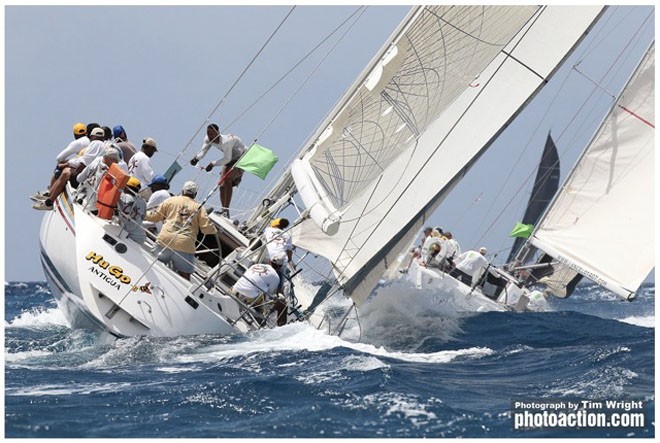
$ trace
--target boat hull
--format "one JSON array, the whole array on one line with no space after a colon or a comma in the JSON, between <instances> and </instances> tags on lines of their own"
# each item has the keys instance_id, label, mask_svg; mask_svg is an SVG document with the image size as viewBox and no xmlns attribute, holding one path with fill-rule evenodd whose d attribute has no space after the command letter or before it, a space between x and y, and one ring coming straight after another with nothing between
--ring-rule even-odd
<instances>
[{"instance_id":1,"label":"boat hull","mask_svg":"<svg viewBox=\"0 0 660 443\"><path fill-rule=\"evenodd\" d=\"M205 334L227 335L258 328L242 319L238 303L217 288L209 290L199 282L185 280L157 259L145 245L139 245L128 238L118 224L92 216L71 200L67 192L55 201L55 208L44 215L40 232L41 261L48 284L60 308L73 327L107 332L117 337L143 335L148 336L171 336Z\"/></svg>"}]
</instances>

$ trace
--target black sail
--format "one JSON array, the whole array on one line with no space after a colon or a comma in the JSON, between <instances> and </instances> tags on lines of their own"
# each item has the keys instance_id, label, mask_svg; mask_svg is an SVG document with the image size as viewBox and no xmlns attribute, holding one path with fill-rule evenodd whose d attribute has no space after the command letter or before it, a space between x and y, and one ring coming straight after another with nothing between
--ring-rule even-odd
<instances>
[{"instance_id":1,"label":"black sail","mask_svg":"<svg viewBox=\"0 0 660 443\"><path fill-rule=\"evenodd\" d=\"M534 225L545 210L558 189L560 176L560 165L558 153L554 142L549 132L546 142L544 150L542 155L534 184L526 210L522 220L522 224L530 224ZM516 238L506 263L510 263L515 258L518 251L524 242L525 238Z\"/></svg>"}]
</instances>

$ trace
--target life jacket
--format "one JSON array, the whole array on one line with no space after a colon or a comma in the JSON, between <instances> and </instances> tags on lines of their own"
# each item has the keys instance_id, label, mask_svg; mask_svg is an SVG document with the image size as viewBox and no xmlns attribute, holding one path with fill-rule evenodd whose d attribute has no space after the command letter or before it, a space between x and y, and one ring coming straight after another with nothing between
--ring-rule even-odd
<instances>
[{"instance_id":1,"label":"life jacket","mask_svg":"<svg viewBox=\"0 0 660 443\"><path fill-rule=\"evenodd\" d=\"M96 207L98 211L98 217L109 220L112 218L121 194L121 190L125 187L130 177L114 162L101 180L98 187L98 191Z\"/></svg>"}]
</instances>

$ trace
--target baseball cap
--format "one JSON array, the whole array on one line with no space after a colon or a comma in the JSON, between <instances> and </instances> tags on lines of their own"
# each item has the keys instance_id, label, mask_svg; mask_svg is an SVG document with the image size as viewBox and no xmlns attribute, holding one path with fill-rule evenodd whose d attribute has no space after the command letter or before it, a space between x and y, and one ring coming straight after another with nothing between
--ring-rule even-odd
<instances>
[{"instance_id":1,"label":"baseball cap","mask_svg":"<svg viewBox=\"0 0 660 443\"><path fill-rule=\"evenodd\" d=\"M105 136L105 132L101 127L97 127L92 130L90 135L92 136L103 137Z\"/></svg>"},{"instance_id":2,"label":"baseball cap","mask_svg":"<svg viewBox=\"0 0 660 443\"><path fill-rule=\"evenodd\" d=\"M135 177L130 177L128 181L127 182L127 186L130 187L138 189L142 186L141 185L140 180Z\"/></svg>"},{"instance_id":3,"label":"baseball cap","mask_svg":"<svg viewBox=\"0 0 660 443\"><path fill-rule=\"evenodd\" d=\"M487 253L487 248L485 247L481 247L479 250L480 253L485 254Z\"/></svg>"},{"instance_id":4,"label":"baseball cap","mask_svg":"<svg viewBox=\"0 0 660 443\"><path fill-rule=\"evenodd\" d=\"M144 139L143 140L143 144L146 145L153 147L155 150L159 150L157 148L157 144L155 140L152 138L148 137Z\"/></svg>"},{"instance_id":5,"label":"baseball cap","mask_svg":"<svg viewBox=\"0 0 660 443\"><path fill-rule=\"evenodd\" d=\"M87 129L85 124L81 123L75 123L73 127L73 133L77 135L83 135L87 133Z\"/></svg>"},{"instance_id":6,"label":"baseball cap","mask_svg":"<svg viewBox=\"0 0 660 443\"><path fill-rule=\"evenodd\" d=\"M167 178L163 175L155 175L151 181L148 185L149 186L151 186L155 184L168 184Z\"/></svg>"},{"instance_id":7,"label":"baseball cap","mask_svg":"<svg viewBox=\"0 0 660 443\"><path fill-rule=\"evenodd\" d=\"M182 188L182 193L185 194L192 194L196 195L198 191L198 185L193 181L189 181L185 182Z\"/></svg>"},{"instance_id":8,"label":"baseball cap","mask_svg":"<svg viewBox=\"0 0 660 443\"><path fill-rule=\"evenodd\" d=\"M113 137L117 138L122 132L126 132L125 131L122 125L118 125L114 127L112 131L113 135Z\"/></svg>"}]
</instances>

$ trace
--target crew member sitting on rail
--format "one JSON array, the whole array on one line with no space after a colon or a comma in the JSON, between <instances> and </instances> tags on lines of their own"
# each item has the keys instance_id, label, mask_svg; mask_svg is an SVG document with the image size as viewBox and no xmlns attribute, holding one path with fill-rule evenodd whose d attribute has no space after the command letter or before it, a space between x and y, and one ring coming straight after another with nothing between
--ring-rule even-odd
<instances>
[{"instance_id":1,"label":"crew member sitting on rail","mask_svg":"<svg viewBox=\"0 0 660 443\"><path fill-rule=\"evenodd\" d=\"M432 261L436 255L440 253L442 249L442 244L443 240L440 233L438 229L433 229L430 236L425 239L421 252L420 265L425 266L432 264Z\"/></svg>"},{"instance_id":2,"label":"crew member sitting on rail","mask_svg":"<svg viewBox=\"0 0 660 443\"><path fill-rule=\"evenodd\" d=\"M420 242L418 246L411 249L409 259L406 265L399 270L399 272L404 274L407 273L412 262L416 258L421 257L421 254L425 240L430 237L432 232L433 228L429 227L425 227L423 231L422 237L420 238Z\"/></svg>"},{"instance_id":3,"label":"crew member sitting on rail","mask_svg":"<svg viewBox=\"0 0 660 443\"><path fill-rule=\"evenodd\" d=\"M91 132L89 137L92 141L86 149L83 155L64 162L58 163L57 170L61 171L49 189L49 194L47 198L34 204L33 208L39 210L53 210L53 203L64 190L67 182L71 179L76 177L87 165L91 164L94 159L103 153L104 143L102 140L104 136L104 131L99 127L95 127ZM77 187L77 181L72 180L72 186Z\"/></svg>"}]
</instances>

